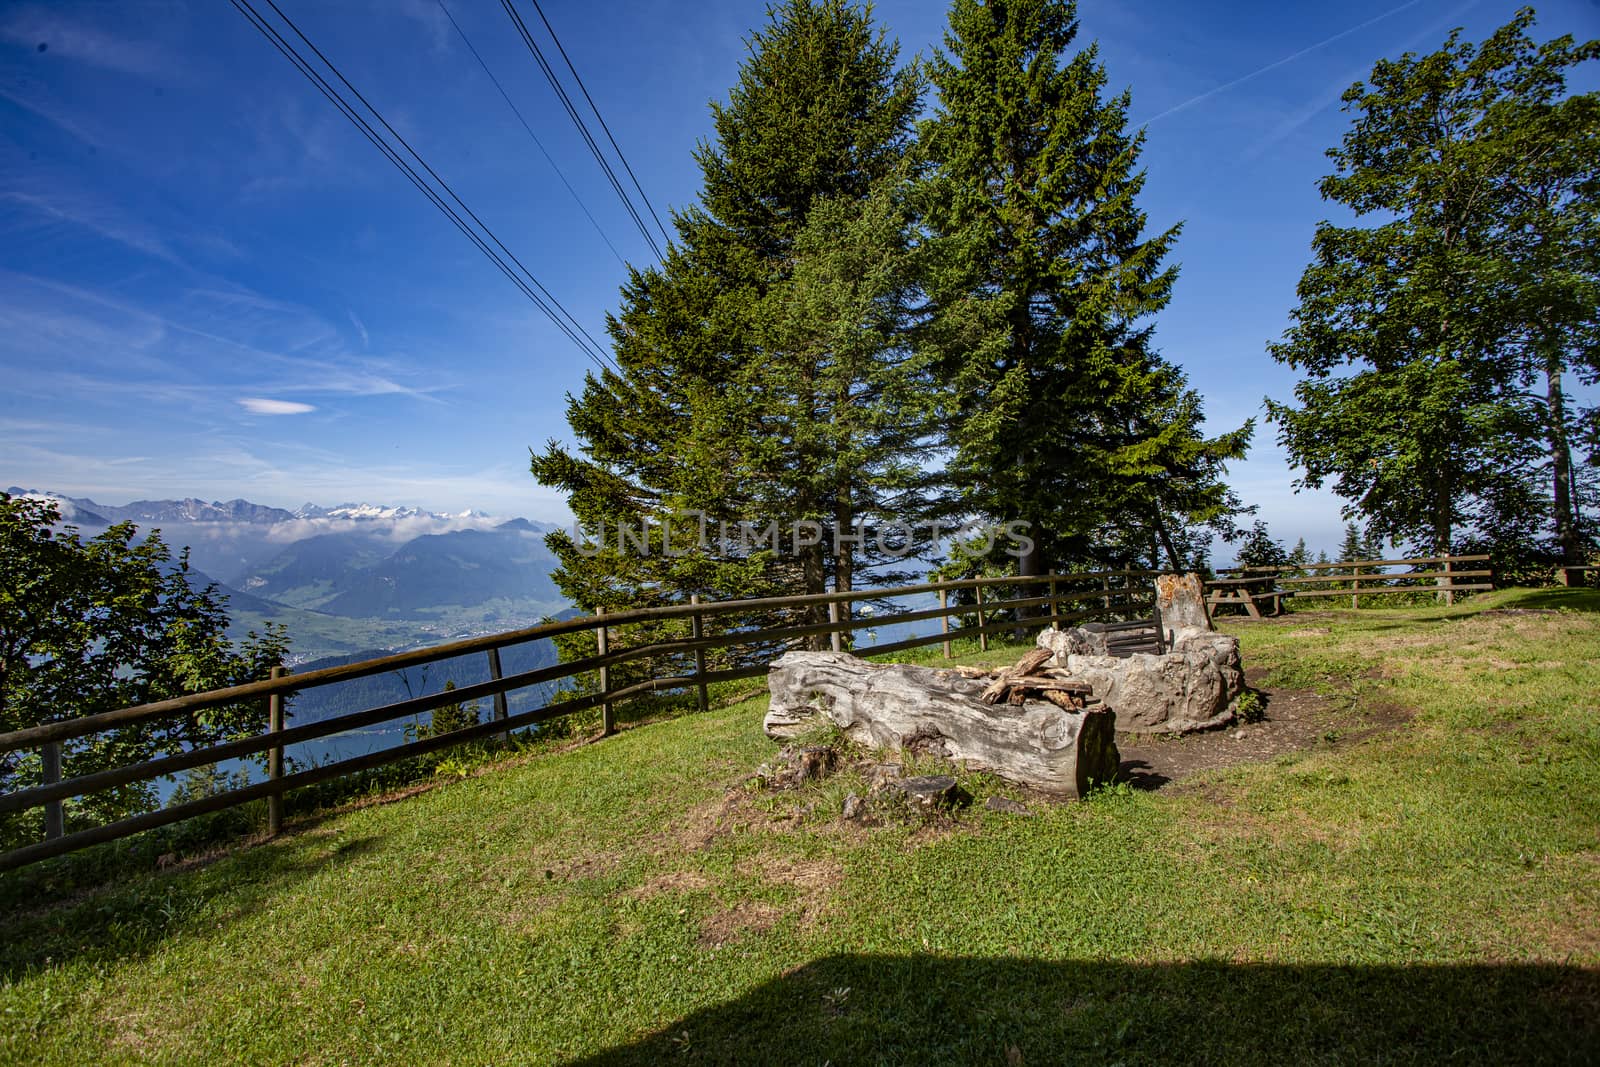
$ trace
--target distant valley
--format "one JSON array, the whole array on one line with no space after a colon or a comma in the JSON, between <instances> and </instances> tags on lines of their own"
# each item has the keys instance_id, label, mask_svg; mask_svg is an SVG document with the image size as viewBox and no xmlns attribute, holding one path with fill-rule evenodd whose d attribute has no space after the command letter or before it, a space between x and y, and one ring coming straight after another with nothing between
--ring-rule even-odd
<instances>
[{"instance_id":1,"label":"distant valley","mask_svg":"<svg viewBox=\"0 0 1600 1067\"><path fill-rule=\"evenodd\" d=\"M157 530L174 552L189 547L193 582L215 582L228 601L236 631L259 630L269 620L288 628L296 667L325 657L410 648L476 634L524 627L567 608L550 575L557 563L542 540L555 526L522 518L500 519L470 511L454 515L371 504L305 505L292 511L245 501L159 500L110 505L57 493L11 487L9 494L54 498L65 523L76 525L86 538L117 522L132 521L145 533Z\"/></svg>"}]
</instances>

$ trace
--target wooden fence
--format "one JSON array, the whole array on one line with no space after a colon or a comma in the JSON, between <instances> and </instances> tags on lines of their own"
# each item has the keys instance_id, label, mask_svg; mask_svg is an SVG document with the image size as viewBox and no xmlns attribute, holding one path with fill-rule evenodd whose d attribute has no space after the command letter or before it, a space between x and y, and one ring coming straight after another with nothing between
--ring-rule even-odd
<instances>
[{"instance_id":1,"label":"wooden fence","mask_svg":"<svg viewBox=\"0 0 1600 1067\"><path fill-rule=\"evenodd\" d=\"M1360 598L1400 594L1430 593L1445 603L1452 604L1457 593L1493 590L1494 573L1488 555L1446 555L1442 556L1393 560L1370 560L1304 564L1294 567L1248 567L1227 569L1221 572L1246 577L1257 576L1270 580L1275 587L1292 593L1295 599L1318 598L1348 598L1352 607L1359 607ZM1409 567L1407 571L1385 572L1388 567Z\"/></svg>"},{"instance_id":2,"label":"wooden fence","mask_svg":"<svg viewBox=\"0 0 1600 1067\"><path fill-rule=\"evenodd\" d=\"M294 675L280 667L266 680L83 717L67 718L0 735L0 754L39 750L43 767L40 784L0 795L0 816L43 807L44 838L0 855L0 872L262 798L267 801L269 833L281 829L285 792L478 739L507 737L510 731L599 706L604 734L614 732L616 703L649 692L692 692L700 711L708 707L707 685L766 674L765 659L710 670L707 651L790 647L814 635L828 635L835 651L844 648L843 635L896 623L940 620L940 632L855 650L873 656L942 642L948 658L951 640L972 636L986 649L990 634L1018 628L1147 614L1152 607L1154 571L1122 571L969 579L846 592L704 603L695 596L686 604L602 613ZM256 700L268 702L268 729L263 734L62 779L63 744L106 731ZM490 680L299 725L288 725L285 705L296 692L468 655L485 655ZM267 778L242 787L66 833L64 803L67 799L266 752ZM494 698L493 716L484 723L314 767L286 772L284 747L483 698ZM596 654L504 677L499 654L505 647L588 631L596 634ZM515 713L509 711L506 696L511 691L582 676L594 676L596 692ZM824 607L829 621L706 634L707 619ZM688 620L688 637L627 646L620 638L629 625L655 626L665 620ZM851 604L938 595L939 607L885 614L857 615ZM647 679L612 688L610 671L621 664L652 660ZM654 665L663 661L673 673L657 674ZM951 629L951 618L973 621Z\"/></svg>"}]
</instances>

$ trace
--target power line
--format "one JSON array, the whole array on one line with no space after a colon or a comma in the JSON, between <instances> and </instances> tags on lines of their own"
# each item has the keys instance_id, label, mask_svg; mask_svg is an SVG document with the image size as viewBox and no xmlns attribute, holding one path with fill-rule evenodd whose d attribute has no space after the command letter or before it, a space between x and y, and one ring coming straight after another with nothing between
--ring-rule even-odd
<instances>
[{"instance_id":1,"label":"power line","mask_svg":"<svg viewBox=\"0 0 1600 1067\"><path fill-rule=\"evenodd\" d=\"M435 0L454 28L456 32L495 87L550 166L620 265L626 269L627 265L623 258L545 147L455 18L443 0Z\"/></svg>"},{"instance_id":2,"label":"power line","mask_svg":"<svg viewBox=\"0 0 1600 1067\"><path fill-rule=\"evenodd\" d=\"M554 91L641 234L659 261L665 258L660 248L612 167L547 60L543 52L514 6L514 0L501 0L502 5L513 23L527 48Z\"/></svg>"},{"instance_id":3,"label":"power line","mask_svg":"<svg viewBox=\"0 0 1600 1067\"><path fill-rule=\"evenodd\" d=\"M328 68L428 174L515 265L540 293L588 343L594 354L598 354L601 368L606 369L606 354L604 349L546 287L542 285L528 269L454 191L343 75L339 70L277 5L274 0L267 0L268 4L300 39ZM561 320L551 316L558 325L563 325ZM549 311L541 305L541 310Z\"/></svg>"},{"instance_id":4,"label":"power line","mask_svg":"<svg viewBox=\"0 0 1600 1067\"><path fill-rule=\"evenodd\" d=\"M267 0L268 5L391 135L410 154L484 234L480 235L375 129L248 0L231 0L238 11L276 48L418 188L514 284L602 371L617 369L607 362L605 350L456 194L343 75L272 1ZM488 245L485 236L503 251L504 259ZM505 260L515 264L527 281L523 281Z\"/></svg>"},{"instance_id":5,"label":"power line","mask_svg":"<svg viewBox=\"0 0 1600 1067\"><path fill-rule=\"evenodd\" d=\"M671 239L617 142L596 105L537 0L530 0L573 77L606 135L611 145L664 238L669 244Z\"/></svg>"}]
</instances>

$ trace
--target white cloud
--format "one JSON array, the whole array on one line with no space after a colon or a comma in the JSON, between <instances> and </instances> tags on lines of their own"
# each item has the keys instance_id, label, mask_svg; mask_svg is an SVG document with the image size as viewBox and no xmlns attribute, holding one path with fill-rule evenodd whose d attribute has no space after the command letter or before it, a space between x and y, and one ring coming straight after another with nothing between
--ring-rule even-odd
<instances>
[{"instance_id":1,"label":"white cloud","mask_svg":"<svg viewBox=\"0 0 1600 1067\"><path fill-rule=\"evenodd\" d=\"M46 8L17 9L0 27L0 37L15 44L37 49L41 56L62 57L110 71L156 80L170 79L181 67L175 56L153 42L131 40L119 32L68 21Z\"/></svg>"},{"instance_id":2,"label":"white cloud","mask_svg":"<svg viewBox=\"0 0 1600 1067\"><path fill-rule=\"evenodd\" d=\"M302 414L317 410L313 405L297 402L263 398L241 398L237 402L248 411L254 414L272 416Z\"/></svg>"},{"instance_id":3,"label":"white cloud","mask_svg":"<svg viewBox=\"0 0 1600 1067\"><path fill-rule=\"evenodd\" d=\"M1407 2L1259 68L1187 99L1149 118L1140 120L1135 126L1146 126L1184 110L1306 56L1324 47L1416 6L1422 0L1407 0Z\"/></svg>"},{"instance_id":4,"label":"white cloud","mask_svg":"<svg viewBox=\"0 0 1600 1067\"><path fill-rule=\"evenodd\" d=\"M77 200L58 194L45 196L17 190L0 191L0 199L10 201L42 218L81 227L105 239L181 267L188 265L157 237L138 225L129 222L104 205L85 200Z\"/></svg>"},{"instance_id":5,"label":"white cloud","mask_svg":"<svg viewBox=\"0 0 1600 1067\"><path fill-rule=\"evenodd\" d=\"M362 343L362 347L364 350L370 347L370 337L367 329L359 317L351 310L347 310L347 314L351 322L358 332Z\"/></svg>"}]
</instances>

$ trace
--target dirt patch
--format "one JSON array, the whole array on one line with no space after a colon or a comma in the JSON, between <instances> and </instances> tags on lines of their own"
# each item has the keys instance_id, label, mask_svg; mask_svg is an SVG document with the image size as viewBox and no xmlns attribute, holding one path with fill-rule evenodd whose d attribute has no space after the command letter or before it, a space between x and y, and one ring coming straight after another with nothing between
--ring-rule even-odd
<instances>
[{"instance_id":1,"label":"dirt patch","mask_svg":"<svg viewBox=\"0 0 1600 1067\"><path fill-rule=\"evenodd\" d=\"M1266 762L1281 755L1316 748L1344 747L1401 725L1411 718L1409 711L1394 704L1377 702L1363 704L1358 715L1313 691L1257 688L1264 699L1265 720L1177 737L1119 736L1122 777L1137 789L1156 790L1197 773L1247 763ZM1264 671L1246 670L1247 682L1256 688Z\"/></svg>"},{"instance_id":2,"label":"dirt patch","mask_svg":"<svg viewBox=\"0 0 1600 1067\"><path fill-rule=\"evenodd\" d=\"M675 870L658 875L630 891L630 895L638 899L649 899L664 893L684 893L705 890L712 885L711 881L698 872L690 870Z\"/></svg>"},{"instance_id":3,"label":"dirt patch","mask_svg":"<svg viewBox=\"0 0 1600 1067\"><path fill-rule=\"evenodd\" d=\"M658 844L657 851L677 853L701 851L709 847L717 838L744 828L771 822L770 818L753 809L744 790L740 788L729 788L722 798L703 803L692 808L686 813L682 822L665 833Z\"/></svg>"},{"instance_id":4,"label":"dirt patch","mask_svg":"<svg viewBox=\"0 0 1600 1067\"><path fill-rule=\"evenodd\" d=\"M747 933L760 933L772 928L786 913L783 909L763 902L742 901L729 908L717 911L702 921L699 943L704 948L719 948Z\"/></svg>"},{"instance_id":5,"label":"dirt patch","mask_svg":"<svg viewBox=\"0 0 1600 1067\"><path fill-rule=\"evenodd\" d=\"M838 861L831 859L798 860L794 858L764 854L756 861L759 872L764 880L775 883L791 885L808 894L822 893L835 887L843 880L843 867Z\"/></svg>"}]
</instances>

